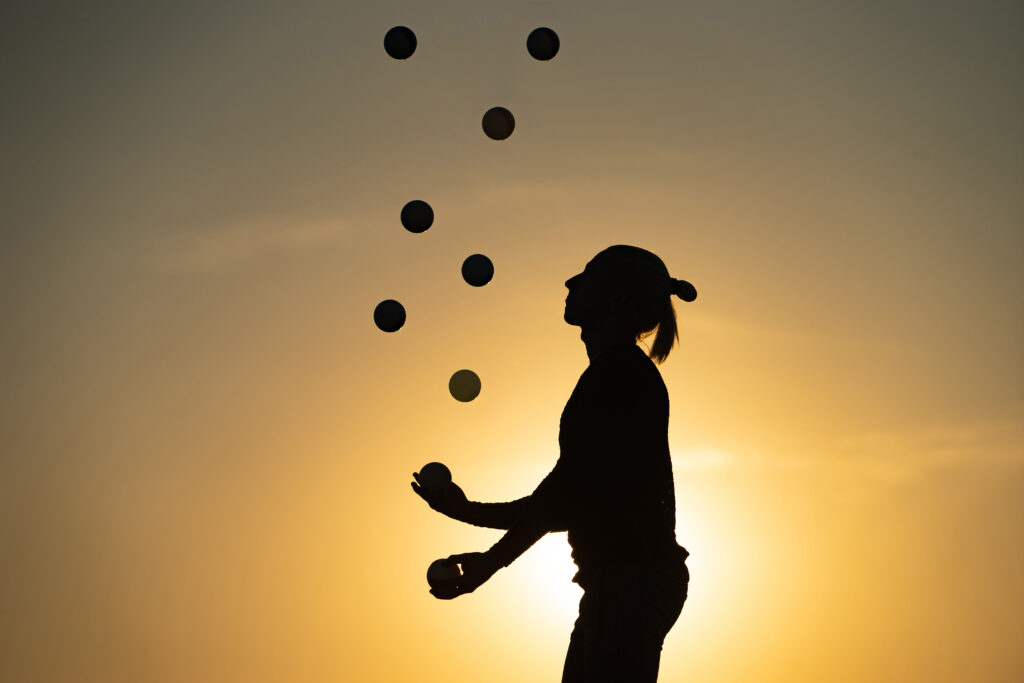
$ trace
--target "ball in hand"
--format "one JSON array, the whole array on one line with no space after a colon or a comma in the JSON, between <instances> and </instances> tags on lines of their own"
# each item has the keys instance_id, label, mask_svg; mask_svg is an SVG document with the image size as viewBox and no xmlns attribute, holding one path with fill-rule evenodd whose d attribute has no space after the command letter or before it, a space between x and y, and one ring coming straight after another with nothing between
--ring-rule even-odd
<instances>
[{"instance_id":1,"label":"ball in hand","mask_svg":"<svg viewBox=\"0 0 1024 683\"><path fill-rule=\"evenodd\" d=\"M428 568L427 573L427 581L431 588L435 589L453 587L461 576L461 572L457 564L446 565L442 559L434 561Z\"/></svg>"},{"instance_id":2,"label":"ball in hand","mask_svg":"<svg viewBox=\"0 0 1024 683\"><path fill-rule=\"evenodd\" d=\"M432 491L438 491L452 482L451 472L444 464L436 462L432 462L423 466L419 473L418 481L423 488Z\"/></svg>"}]
</instances>

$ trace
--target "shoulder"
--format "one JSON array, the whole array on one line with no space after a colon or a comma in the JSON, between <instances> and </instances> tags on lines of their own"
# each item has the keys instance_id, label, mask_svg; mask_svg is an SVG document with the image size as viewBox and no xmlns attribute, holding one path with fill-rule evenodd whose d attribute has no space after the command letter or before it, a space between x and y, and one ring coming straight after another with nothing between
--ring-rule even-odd
<instances>
[{"instance_id":1,"label":"shoulder","mask_svg":"<svg viewBox=\"0 0 1024 683\"><path fill-rule=\"evenodd\" d=\"M609 392L630 397L635 400L645 398L656 398L666 393L664 382L656 365L639 346L635 345L616 350L591 367L591 378L593 387L598 391Z\"/></svg>"}]
</instances>

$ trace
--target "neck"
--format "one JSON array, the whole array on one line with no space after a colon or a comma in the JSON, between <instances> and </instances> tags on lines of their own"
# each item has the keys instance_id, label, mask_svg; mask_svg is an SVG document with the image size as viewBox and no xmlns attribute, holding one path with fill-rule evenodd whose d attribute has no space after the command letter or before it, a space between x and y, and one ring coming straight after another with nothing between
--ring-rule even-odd
<instances>
[{"instance_id":1,"label":"neck","mask_svg":"<svg viewBox=\"0 0 1024 683\"><path fill-rule=\"evenodd\" d=\"M622 345L635 344L635 339L627 332L599 326L581 328L581 338L586 347L588 357L591 364L611 349Z\"/></svg>"}]
</instances>

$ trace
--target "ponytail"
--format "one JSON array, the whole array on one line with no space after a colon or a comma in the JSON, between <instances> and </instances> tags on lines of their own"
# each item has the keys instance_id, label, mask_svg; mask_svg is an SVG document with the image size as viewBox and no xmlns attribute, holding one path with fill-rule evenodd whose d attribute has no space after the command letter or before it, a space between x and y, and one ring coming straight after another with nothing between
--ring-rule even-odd
<instances>
[{"instance_id":1,"label":"ponytail","mask_svg":"<svg viewBox=\"0 0 1024 683\"><path fill-rule=\"evenodd\" d=\"M602 269L609 281L622 289L629 296L629 309L625 314L637 341L641 341L656 330L654 341L649 353L652 360L660 364L666 359L678 338L677 320L672 298L672 294L688 302L695 301L697 294L694 286L685 280L679 280L671 277L663 261L653 253L635 246L623 245L614 245L599 253L594 260L602 262Z\"/></svg>"},{"instance_id":2,"label":"ponytail","mask_svg":"<svg viewBox=\"0 0 1024 683\"><path fill-rule=\"evenodd\" d=\"M671 296L673 294L688 302L692 302L696 297L696 289L687 281L671 278L669 296L666 297L666 305L657 326L657 332L649 356L658 364L662 363L668 356L675 343L678 342L678 329L675 311Z\"/></svg>"},{"instance_id":3,"label":"ponytail","mask_svg":"<svg viewBox=\"0 0 1024 683\"><path fill-rule=\"evenodd\" d=\"M665 310L658 324L655 338L650 353L650 357L655 363L660 364L668 357L669 353L678 339L678 333L676 317L671 295L666 298Z\"/></svg>"}]
</instances>

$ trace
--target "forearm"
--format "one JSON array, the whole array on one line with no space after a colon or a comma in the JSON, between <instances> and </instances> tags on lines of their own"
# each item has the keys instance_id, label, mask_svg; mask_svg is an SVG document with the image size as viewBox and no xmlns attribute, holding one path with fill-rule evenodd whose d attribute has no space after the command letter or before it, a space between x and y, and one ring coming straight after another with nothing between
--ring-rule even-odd
<instances>
[{"instance_id":1,"label":"forearm","mask_svg":"<svg viewBox=\"0 0 1024 683\"><path fill-rule=\"evenodd\" d=\"M525 513L531 501L529 496L514 501L498 503L486 503L469 501L465 507L450 516L458 521L480 527L504 530L512 529ZM564 520L558 519L553 516L545 521L545 532L567 532L567 525Z\"/></svg>"},{"instance_id":2,"label":"forearm","mask_svg":"<svg viewBox=\"0 0 1024 683\"><path fill-rule=\"evenodd\" d=\"M488 503L469 501L455 518L460 521L476 526L488 528L507 530L513 527L518 519L522 516L528 505L530 497L528 496L514 501L498 503Z\"/></svg>"},{"instance_id":3,"label":"forearm","mask_svg":"<svg viewBox=\"0 0 1024 683\"><path fill-rule=\"evenodd\" d=\"M555 492L549 487L539 487L532 496L526 499L519 514L514 523L498 542L489 549L488 553L495 562L501 566L507 566L541 538L549 532L566 530L564 500L551 494Z\"/></svg>"},{"instance_id":4,"label":"forearm","mask_svg":"<svg viewBox=\"0 0 1024 683\"><path fill-rule=\"evenodd\" d=\"M486 552L501 568L509 565L524 552L548 532L544 525L527 522L521 522L511 529L496 543Z\"/></svg>"}]
</instances>

